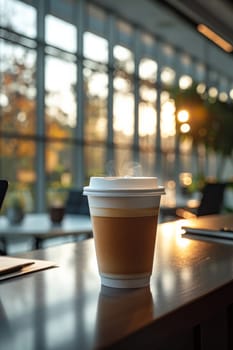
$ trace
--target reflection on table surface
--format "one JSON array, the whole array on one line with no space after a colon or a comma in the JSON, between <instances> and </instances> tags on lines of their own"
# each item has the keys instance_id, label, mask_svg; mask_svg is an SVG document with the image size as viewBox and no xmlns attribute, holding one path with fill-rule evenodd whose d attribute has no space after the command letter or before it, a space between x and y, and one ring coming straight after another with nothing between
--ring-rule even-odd
<instances>
[{"instance_id":1,"label":"reflection on table surface","mask_svg":"<svg viewBox=\"0 0 233 350\"><path fill-rule=\"evenodd\" d=\"M150 286L146 288L120 291L101 287L97 266L93 239L32 252L22 255L28 258L52 260L60 267L40 272L2 283L1 289L0 338L4 350L33 349L57 349L64 350L79 349L83 350L110 346L117 349L141 348L171 349L173 343L186 339L186 349L192 349L193 335L192 330L205 320L205 336L208 322L217 313L222 325L227 323L221 319L225 313L225 308L233 302L233 245L219 244L188 239L183 237L181 227L186 222L182 220L159 225L158 229L153 272ZM226 217L220 217L219 226ZM211 337L215 339L215 335L212 330ZM216 337L221 338L221 331ZM221 316L218 310L223 310Z\"/></svg>"}]
</instances>

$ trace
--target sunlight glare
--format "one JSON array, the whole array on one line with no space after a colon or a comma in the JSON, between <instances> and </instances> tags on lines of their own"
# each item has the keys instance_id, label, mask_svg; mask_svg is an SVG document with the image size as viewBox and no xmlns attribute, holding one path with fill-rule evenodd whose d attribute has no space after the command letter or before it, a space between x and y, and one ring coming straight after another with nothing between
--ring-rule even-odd
<instances>
[{"instance_id":1,"label":"sunlight glare","mask_svg":"<svg viewBox=\"0 0 233 350\"><path fill-rule=\"evenodd\" d=\"M128 81L125 79L121 77L117 76L116 78L115 76L113 83L115 91L116 90L123 92L129 92L130 87Z\"/></svg>"},{"instance_id":2,"label":"sunlight glare","mask_svg":"<svg viewBox=\"0 0 233 350\"><path fill-rule=\"evenodd\" d=\"M190 125L187 123L185 123L181 125L180 128L181 133L188 133L191 129Z\"/></svg>"},{"instance_id":3,"label":"sunlight glare","mask_svg":"<svg viewBox=\"0 0 233 350\"><path fill-rule=\"evenodd\" d=\"M164 67L162 70L161 75L161 81L165 84L172 85L174 82L176 73L175 72L172 68L168 67Z\"/></svg>"},{"instance_id":4,"label":"sunlight glare","mask_svg":"<svg viewBox=\"0 0 233 350\"><path fill-rule=\"evenodd\" d=\"M58 47L71 52L76 52L77 48L77 30L75 26L71 24L52 15L47 14L45 18L45 38L47 43ZM69 40L66 39L69 38Z\"/></svg>"},{"instance_id":5,"label":"sunlight glare","mask_svg":"<svg viewBox=\"0 0 233 350\"><path fill-rule=\"evenodd\" d=\"M161 96L161 103L162 105L167 102L170 98L170 95L168 91L162 91Z\"/></svg>"},{"instance_id":6,"label":"sunlight glare","mask_svg":"<svg viewBox=\"0 0 233 350\"><path fill-rule=\"evenodd\" d=\"M174 100L170 100L172 99L169 100L163 104L161 111L161 133L163 138L169 137L170 136L174 136L176 132L175 115L175 104Z\"/></svg>"},{"instance_id":7,"label":"sunlight glare","mask_svg":"<svg viewBox=\"0 0 233 350\"><path fill-rule=\"evenodd\" d=\"M106 74L104 73L95 72L89 78L88 82L88 86L89 94L92 96L96 96L104 98L106 98L108 93L107 84L108 86L108 78Z\"/></svg>"},{"instance_id":8,"label":"sunlight glare","mask_svg":"<svg viewBox=\"0 0 233 350\"><path fill-rule=\"evenodd\" d=\"M228 96L226 92L222 91L223 92L220 92L219 96L219 100L222 102L226 102L228 100Z\"/></svg>"},{"instance_id":9,"label":"sunlight glare","mask_svg":"<svg viewBox=\"0 0 233 350\"><path fill-rule=\"evenodd\" d=\"M113 127L115 131L121 132L126 136L132 136L134 132L134 100L132 95L130 94L126 95L119 93L115 93L114 96L114 118Z\"/></svg>"},{"instance_id":10,"label":"sunlight glare","mask_svg":"<svg viewBox=\"0 0 233 350\"><path fill-rule=\"evenodd\" d=\"M206 85L204 83L200 83L199 85L198 83L196 90L198 94L204 94L204 93L206 89Z\"/></svg>"},{"instance_id":11,"label":"sunlight glare","mask_svg":"<svg viewBox=\"0 0 233 350\"><path fill-rule=\"evenodd\" d=\"M231 99L233 100L233 89L231 89L229 93Z\"/></svg>"},{"instance_id":12,"label":"sunlight glare","mask_svg":"<svg viewBox=\"0 0 233 350\"><path fill-rule=\"evenodd\" d=\"M209 96L212 98L216 98L218 94L218 91L216 87L210 87L208 91Z\"/></svg>"},{"instance_id":13,"label":"sunlight glare","mask_svg":"<svg viewBox=\"0 0 233 350\"><path fill-rule=\"evenodd\" d=\"M27 36L34 38L36 37L36 23L37 13L34 7L24 3L22 1L8 0L0 0L0 20L1 26L5 26L12 29L16 32L25 34Z\"/></svg>"},{"instance_id":14,"label":"sunlight glare","mask_svg":"<svg viewBox=\"0 0 233 350\"><path fill-rule=\"evenodd\" d=\"M155 103L157 99L157 91L154 89L150 88L145 85L142 85L140 88L140 97L145 101L152 102L150 103Z\"/></svg>"},{"instance_id":15,"label":"sunlight glare","mask_svg":"<svg viewBox=\"0 0 233 350\"><path fill-rule=\"evenodd\" d=\"M114 54L115 59L119 60L120 61L126 61L132 59L132 55L131 51L124 47L119 45L116 45L114 48L113 52Z\"/></svg>"},{"instance_id":16,"label":"sunlight glare","mask_svg":"<svg viewBox=\"0 0 233 350\"><path fill-rule=\"evenodd\" d=\"M140 78L145 79L151 79L155 80L157 72L157 66L158 68L157 62L156 62L152 60L147 58L143 58L140 63L139 66L139 74Z\"/></svg>"},{"instance_id":17,"label":"sunlight glare","mask_svg":"<svg viewBox=\"0 0 233 350\"><path fill-rule=\"evenodd\" d=\"M139 117L140 115L139 122L139 135L142 137L147 135L151 135L155 134L156 130L156 113L155 109L151 107L151 106L144 103L140 103L139 110Z\"/></svg>"},{"instance_id":18,"label":"sunlight glare","mask_svg":"<svg viewBox=\"0 0 233 350\"><path fill-rule=\"evenodd\" d=\"M184 75L180 77L179 81L179 85L180 89L184 90L190 88L193 82L192 77L188 75Z\"/></svg>"},{"instance_id":19,"label":"sunlight glare","mask_svg":"<svg viewBox=\"0 0 233 350\"><path fill-rule=\"evenodd\" d=\"M9 102L9 99L7 95L3 93L0 93L0 107L4 107L3 108L8 106Z\"/></svg>"},{"instance_id":20,"label":"sunlight glare","mask_svg":"<svg viewBox=\"0 0 233 350\"><path fill-rule=\"evenodd\" d=\"M84 35L83 41L84 45L83 49L84 53L85 58L93 59L95 61L103 63L107 63L108 61L108 41L105 39L90 32L85 32Z\"/></svg>"},{"instance_id":21,"label":"sunlight glare","mask_svg":"<svg viewBox=\"0 0 233 350\"><path fill-rule=\"evenodd\" d=\"M55 118L58 119L57 110L61 109L65 116L59 116L61 124L72 126L73 128L76 124L76 106L75 97L72 91L72 85L74 85L76 81L76 66L71 63L65 62L59 59L47 57L46 62L46 69L45 82L46 90L48 93L46 97L46 104L48 107L51 114L57 117ZM53 109L54 113L51 113Z\"/></svg>"},{"instance_id":22,"label":"sunlight glare","mask_svg":"<svg viewBox=\"0 0 233 350\"><path fill-rule=\"evenodd\" d=\"M189 119L189 112L186 110L180 110L177 115L177 118L179 122L184 123L188 121Z\"/></svg>"}]
</instances>

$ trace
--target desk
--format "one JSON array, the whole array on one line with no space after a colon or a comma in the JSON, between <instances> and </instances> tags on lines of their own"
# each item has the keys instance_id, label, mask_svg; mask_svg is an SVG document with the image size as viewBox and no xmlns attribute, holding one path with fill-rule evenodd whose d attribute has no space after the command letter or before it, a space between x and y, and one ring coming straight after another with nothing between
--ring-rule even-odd
<instances>
[{"instance_id":1,"label":"desk","mask_svg":"<svg viewBox=\"0 0 233 350\"><path fill-rule=\"evenodd\" d=\"M77 237L85 234L87 237L92 236L92 232L91 221L89 216L79 215L65 215L61 225L53 225L51 222L48 214L42 213L44 214L27 214L21 224L11 225L5 216L0 217L0 239L4 240L6 253L7 251L7 242L9 239L20 238L24 239L27 238L33 238L35 243L35 248L38 249L43 247L43 242L48 239L60 237L75 236Z\"/></svg>"},{"instance_id":2,"label":"desk","mask_svg":"<svg viewBox=\"0 0 233 350\"><path fill-rule=\"evenodd\" d=\"M193 240L181 237L181 225L186 223L182 220L159 225L156 247L153 273L150 287L140 289L120 291L108 288L101 288L97 269L93 239L86 240L78 243L72 243L28 253L22 256L51 260L60 265L59 267L2 282L0 286L0 347L5 350L58 350L81 350L103 348L113 349L200 350L228 350L233 348L233 245L218 244ZM226 220L222 215L219 219Z\"/></svg>"}]
</instances>

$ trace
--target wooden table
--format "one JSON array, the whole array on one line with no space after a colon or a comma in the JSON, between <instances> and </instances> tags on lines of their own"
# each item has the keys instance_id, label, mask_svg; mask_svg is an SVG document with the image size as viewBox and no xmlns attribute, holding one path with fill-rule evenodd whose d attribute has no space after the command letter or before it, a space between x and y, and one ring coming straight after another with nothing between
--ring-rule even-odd
<instances>
[{"instance_id":1,"label":"wooden table","mask_svg":"<svg viewBox=\"0 0 233 350\"><path fill-rule=\"evenodd\" d=\"M158 231L154 267L150 287L140 289L119 291L111 288L101 288L97 269L93 239L83 241L31 252L23 255L25 257L51 260L57 263L60 267L5 281L0 284L0 348L4 350L78 350L102 348L114 349L199 350L216 349L220 350L233 349L233 245L200 241L183 238L180 232L184 220L160 225ZM220 226L227 218L220 215L217 219ZM227 219L233 223L233 215Z\"/></svg>"},{"instance_id":2,"label":"wooden table","mask_svg":"<svg viewBox=\"0 0 233 350\"><path fill-rule=\"evenodd\" d=\"M92 232L91 221L89 216L79 215L65 215L64 219L60 225L55 225L51 223L50 219L48 214L44 213L40 214L27 214L21 223L16 225L11 225L5 216L0 216L0 239L3 240L5 247L5 253L7 253L7 245L9 240L16 239L22 239L33 238L35 250L43 247L43 241L54 238L72 236L78 237L82 235L86 235L87 237L92 236Z\"/></svg>"}]
</instances>

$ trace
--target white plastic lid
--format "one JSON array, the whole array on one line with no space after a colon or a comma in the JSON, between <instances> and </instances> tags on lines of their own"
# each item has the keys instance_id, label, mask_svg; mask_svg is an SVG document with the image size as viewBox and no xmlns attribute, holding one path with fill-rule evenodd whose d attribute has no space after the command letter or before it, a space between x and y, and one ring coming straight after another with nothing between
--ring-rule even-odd
<instances>
[{"instance_id":1,"label":"white plastic lid","mask_svg":"<svg viewBox=\"0 0 233 350\"><path fill-rule=\"evenodd\" d=\"M89 186L84 187L84 194L87 195L103 195L110 195L110 192L116 196L121 196L127 193L133 195L140 194L146 194L150 195L156 192L158 194L164 194L164 187L158 186L158 182L156 177L91 177Z\"/></svg>"},{"instance_id":2,"label":"white plastic lid","mask_svg":"<svg viewBox=\"0 0 233 350\"><path fill-rule=\"evenodd\" d=\"M145 189L154 189L158 187L157 182L157 178L155 177L92 177L91 176L90 181L89 189L96 190L111 190L115 189L119 190L124 189L130 190Z\"/></svg>"}]
</instances>

